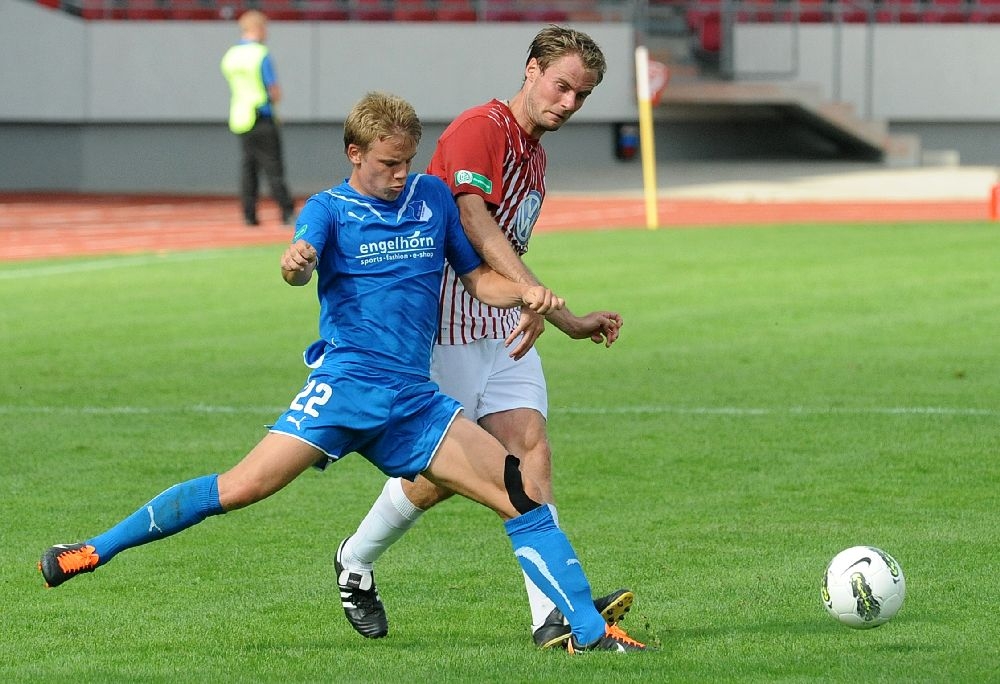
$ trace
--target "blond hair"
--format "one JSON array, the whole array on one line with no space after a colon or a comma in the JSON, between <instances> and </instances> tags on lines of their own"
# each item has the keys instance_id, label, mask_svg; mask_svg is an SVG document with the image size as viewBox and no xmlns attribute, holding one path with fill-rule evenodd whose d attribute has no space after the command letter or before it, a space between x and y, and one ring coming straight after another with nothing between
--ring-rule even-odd
<instances>
[{"instance_id":1,"label":"blond hair","mask_svg":"<svg viewBox=\"0 0 1000 684\"><path fill-rule=\"evenodd\" d=\"M421 123L412 105L399 96L377 91L367 93L352 109L344 123L344 140L345 152L349 145L354 144L366 152L375 141L398 135L419 145L422 132Z\"/></svg>"}]
</instances>

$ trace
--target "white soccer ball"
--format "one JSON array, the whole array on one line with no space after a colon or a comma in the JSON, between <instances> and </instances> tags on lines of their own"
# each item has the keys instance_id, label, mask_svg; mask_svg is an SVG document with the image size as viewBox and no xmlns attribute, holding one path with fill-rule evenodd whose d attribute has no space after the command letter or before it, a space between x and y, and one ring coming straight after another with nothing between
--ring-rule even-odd
<instances>
[{"instance_id":1,"label":"white soccer ball","mask_svg":"<svg viewBox=\"0 0 1000 684\"><path fill-rule=\"evenodd\" d=\"M822 601L829 614L840 623L852 628L863 629L877 627L886 623L901 609L905 596L905 580L901 567L894 558L881 549L869 546L856 546L841 551L830 562L825 573L821 590Z\"/></svg>"}]
</instances>

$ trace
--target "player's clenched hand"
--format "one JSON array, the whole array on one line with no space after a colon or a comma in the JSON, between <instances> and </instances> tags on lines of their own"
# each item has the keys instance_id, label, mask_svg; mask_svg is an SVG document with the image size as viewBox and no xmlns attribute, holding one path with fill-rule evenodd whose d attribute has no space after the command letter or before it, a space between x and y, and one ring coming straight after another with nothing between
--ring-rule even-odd
<instances>
[{"instance_id":1,"label":"player's clenched hand","mask_svg":"<svg viewBox=\"0 0 1000 684\"><path fill-rule=\"evenodd\" d=\"M564 299L555 295L552 291L541 285L536 285L528 288L522 297L522 301L523 305L540 314L545 315L553 311L564 308L565 303Z\"/></svg>"},{"instance_id":2,"label":"player's clenched hand","mask_svg":"<svg viewBox=\"0 0 1000 684\"><path fill-rule=\"evenodd\" d=\"M304 240L298 240L289 246L284 253L281 260L281 268L286 271L295 271L300 272L305 270L309 266L315 264L317 257L317 252L311 244Z\"/></svg>"},{"instance_id":3,"label":"player's clenched hand","mask_svg":"<svg viewBox=\"0 0 1000 684\"><path fill-rule=\"evenodd\" d=\"M516 360L521 359L535 343L545 329L545 318L527 307L522 307L519 321L517 326L505 340L505 346L509 347L519 337L518 344L510 351L510 357Z\"/></svg>"}]
</instances>

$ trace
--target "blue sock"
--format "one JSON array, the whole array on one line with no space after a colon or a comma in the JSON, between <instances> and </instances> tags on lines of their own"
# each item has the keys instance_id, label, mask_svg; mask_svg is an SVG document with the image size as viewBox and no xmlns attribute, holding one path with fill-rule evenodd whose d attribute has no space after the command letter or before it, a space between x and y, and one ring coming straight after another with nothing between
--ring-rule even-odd
<instances>
[{"instance_id":1,"label":"blue sock","mask_svg":"<svg viewBox=\"0 0 1000 684\"><path fill-rule=\"evenodd\" d=\"M99 565L105 564L121 551L166 537L199 523L208 516L224 513L219 499L217 483L218 474L204 476L175 485L162 492L134 513L105 532L85 542L95 547L99 560Z\"/></svg>"},{"instance_id":2,"label":"blue sock","mask_svg":"<svg viewBox=\"0 0 1000 684\"><path fill-rule=\"evenodd\" d=\"M504 523L513 546L515 554L523 570L530 578L563 613L570 625L577 642L582 645L590 644L604 635L606 622L594 607L590 587L581 565L566 535L556 525L549 506L542 506Z\"/></svg>"}]
</instances>

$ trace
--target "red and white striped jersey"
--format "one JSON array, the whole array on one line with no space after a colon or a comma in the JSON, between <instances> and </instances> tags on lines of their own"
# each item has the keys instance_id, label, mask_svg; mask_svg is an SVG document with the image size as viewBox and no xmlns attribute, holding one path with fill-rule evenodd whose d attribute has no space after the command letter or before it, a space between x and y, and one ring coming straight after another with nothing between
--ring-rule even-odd
<instances>
[{"instance_id":1,"label":"red and white striped jersey","mask_svg":"<svg viewBox=\"0 0 1000 684\"><path fill-rule=\"evenodd\" d=\"M495 99L488 103L466 110L448 126L440 137L427 171L442 178L451 188L453 195L472 193L482 197L516 253L522 255L526 252L531 233L539 214L545 193L546 155L538 139L530 137L518 124L506 103ZM467 293L451 266L446 266L441 291L439 344L465 344L481 338L503 339L513 331L519 318L519 309L500 309L483 304Z\"/></svg>"}]
</instances>

